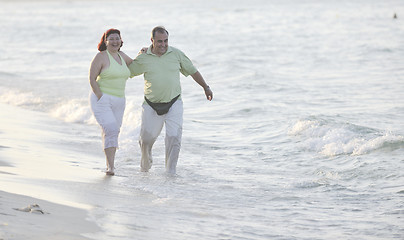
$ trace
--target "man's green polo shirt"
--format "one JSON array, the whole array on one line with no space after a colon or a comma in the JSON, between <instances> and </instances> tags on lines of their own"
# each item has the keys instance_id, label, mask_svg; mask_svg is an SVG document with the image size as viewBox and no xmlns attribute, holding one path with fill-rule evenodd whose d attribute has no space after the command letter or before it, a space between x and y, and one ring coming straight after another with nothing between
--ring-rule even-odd
<instances>
[{"instance_id":1,"label":"man's green polo shirt","mask_svg":"<svg viewBox=\"0 0 404 240\"><path fill-rule=\"evenodd\" d=\"M180 72L185 76L191 75L197 72L197 70L193 65L189 58L180 50L169 46L166 53L159 57L151 52L151 45L145 53L137 56L135 60L130 64L129 68L131 72L131 77L144 74L145 85L144 86L144 93L147 99L155 103L168 102L181 93L180 76Z\"/></svg>"}]
</instances>

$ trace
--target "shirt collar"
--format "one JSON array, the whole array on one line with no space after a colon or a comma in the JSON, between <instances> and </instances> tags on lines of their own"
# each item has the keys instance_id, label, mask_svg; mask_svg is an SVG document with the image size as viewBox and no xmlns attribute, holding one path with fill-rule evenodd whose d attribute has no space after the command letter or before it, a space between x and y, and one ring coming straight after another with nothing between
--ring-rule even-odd
<instances>
[{"instance_id":1,"label":"shirt collar","mask_svg":"<svg viewBox=\"0 0 404 240\"><path fill-rule=\"evenodd\" d=\"M150 45L146 53L150 55L154 55L158 56L156 54L152 53L152 52L151 48L152 50L152 45ZM168 46L167 49L166 53L163 54L162 56L163 56L171 52L172 52L172 50L171 46Z\"/></svg>"}]
</instances>

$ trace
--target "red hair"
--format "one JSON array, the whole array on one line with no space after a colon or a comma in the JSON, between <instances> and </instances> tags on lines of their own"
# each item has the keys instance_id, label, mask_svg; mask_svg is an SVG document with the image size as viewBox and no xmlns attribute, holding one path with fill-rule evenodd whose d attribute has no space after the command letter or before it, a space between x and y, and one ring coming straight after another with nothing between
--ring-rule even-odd
<instances>
[{"instance_id":1,"label":"red hair","mask_svg":"<svg viewBox=\"0 0 404 240\"><path fill-rule=\"evenodd\" d=\"M105 43L107 39L110 34L114 34L114 33L118 34L121 40L121 45L120 47L122 47L123 43L120 33L121 32L117 29L116 29L110 28L112 29L107 30L103 35L99 43L98 44L98 49L99 51L103 51L107 49L106 44L107 43ZM118 51L121 49L119 47L119 50Z\"/></svg>"}]
</instances>

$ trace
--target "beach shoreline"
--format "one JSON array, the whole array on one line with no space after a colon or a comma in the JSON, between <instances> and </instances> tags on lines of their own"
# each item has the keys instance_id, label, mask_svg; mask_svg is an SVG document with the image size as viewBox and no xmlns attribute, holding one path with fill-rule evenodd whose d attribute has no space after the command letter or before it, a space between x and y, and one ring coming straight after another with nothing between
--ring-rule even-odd
<instances>
[{"instance_id":1,"label":"beach shoreline","mask_svg":"<svg viewBox=\"0 0 404 240\"><path fill-rule=\"evenodd\" d=\"M86 210L67 206L27 196L0 191L0 213L1 217L0 226L0 239L21 239L32 240L39 239L44 240L49 239L56 240L60 239L67 240L71 239L80 240L92 239L91 237L87 237L86 234L90 234L95 232L99 232L100 230L96 223L88 219L88 211ZM36 203L43 212L35 211L28 212L16 210L25 208Z\"/></svg>"},{"instance_id":2,"label":"beach shoreline","mask_svg":"<svg viewBox=\"0 0 404 240\"><path fill-rule=\"evenodd\" d=\"M53 239L133 240L140 239L187 240L247 239L251 240L318 239L404 239L403 217L404 205L404 72L403 24L404 0L371 1L270 1L266 0L230 1L197 0L193 1L154 1L151 9L149 1L110 1L95 5L93 0L53 1L0 1L4 43L0 56L0 164L0 240L41 239L48 235ZM167 131L164 127L153 145L151 170L141 172L142 151L139 144L144 96L144 76L133 77L125 83L125 112L119 134L119 148L115 156L115 176L105 176L106 162L102 141L102 130L90 108L89 97L92 91L88 78L91 61L98 52L97 46L104 32L111 28L119 29L124 43L120 49L131 58L136 57L141 47L150 45L151 30L161 24L170 32L169 45L181 49L209 83L214 95L214 101L207 101L203 90L191 77L180 74L181 92L184 108L181 148L175 175L166 173L165 163ZM77 230L68 225L72 218L64 211L73 211L74 217L81 225L95 224L100 230ZM13 210L37 203L48 215L39 215ZM58 233L45 223L52 219L65 227ZM41 230L29 228L33 224Z\"/></svg>"},{"instance_id":3,"label":"beach shoreline","mask_svg":"<svg viewBox=\"0 0 404 240\"><path fill-rule=\"evenodd\" d=\"M102 232L96 222L91 220L90 211L93 207L89 199L78 197L83 189L75 186L94 183L94 179L99 179L103 177L101 172L82 165L80 161L73 162L67 155L68 151L62 148L58 149L54 147L53 139L60 138L60 133L48 122L53 120L48 118L47 114L24 109L4 104L0 104L1 109L0 114L0 226L0 239L79 239L92 239L85 235L89 233ZM37 211L27 212L16 210L26 208L35 203L44 214ZM89 159L89 156L78 156L82 159ZM49 125L47 129L42 125Z\"/></svg>"}]
</instances>

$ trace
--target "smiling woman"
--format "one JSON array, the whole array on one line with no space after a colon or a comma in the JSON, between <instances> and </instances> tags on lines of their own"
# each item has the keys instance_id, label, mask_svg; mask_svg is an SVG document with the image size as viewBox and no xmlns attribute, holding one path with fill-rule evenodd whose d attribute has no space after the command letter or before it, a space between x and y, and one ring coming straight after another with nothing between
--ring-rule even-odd
<instances>
[{"instance_id":1,"label":"smiling woman","mask_svg":"<svg viewBox=\"0 0 404 240\"><path fill-rule=\"evenodd\" d=\"M120 31L117 29L108 29L103 35L98 45L98 49L99 51L103 51L107 50L107 47L106 42L109 41L116 41L111 45L116 45L113 47L116 47L118 41L120 44L118 51L121 49L119 48L123 46L123 42L121 38Z\"/></svg>"},{"instance_id":2,"label":"smiling woman","mask_svg":"<svg viewBox=\"0 0 404 240\"><path fill-rule=\"evenodd\" d=\"M98 46L99 53L96 55L91 64L89 78L92 91L90 95L91 109L97 121L100 125L102 129L103 143L103 147L106 155L107 175L114 175L114 162L116 150L118 147L118 137L122 123L125 107L125 88L127 79L130 77L130 72L127 66L132 62L132 59L119 50L123 44L119 30L115 29L109 29L104 33Z\"/></svg>"},{"instance_id":3,"label":"smiling woman","mask_svg":"<svg viewBox=\"0 0 404 240\"><path fill-rule=\"evenodd\" d=\"M271 240L294 239L356 239L403 239L404 179L404 83L403 52L404 26L399 12L404 12L404 0L285 1L265 0L192 0L154 0L152 14L149 1L124 0L115 5L112 1L94 6L94 1L0 1L0 25L3 32L0 53L0 135L0 185L0 190L75 207L77 203L90 206L88 217L96 222L102 230L91 239L154 239L175 240L202 239L206 240L227 239ZM107 54L126 59L121 51L136 58L138 47L148 46L148 51L137 59L152 58L150 39L152 27L165 24L169 33L167 46L183 50L215 91L215 101L207 102L200 87L190 78L179 73L183 106L183 130L177 172L174 176L166 175L164 128L153 146L153 167L146 173L141 171L142 152L138 141L141 133L144 98L144 76L136 77L125 85L126 108L119 135L119 147L115 159L115 176L111 177L99 172L104 166L104 150L101 145L99 125L93 117L88 102L90 86L86 81L90 63L98 53L97 45L107 29L117 26L123 46L107 38L106 49L100 52L100 62L105 61L104 71L95 73L94 79L108 72L107 66L119 63ZM40 224L35 223L71 212L33 199L23 202L0 191L0 239L79 239L52 235L56 221ZM50 214L38 215L14 210L34 203ZM74 225L62 216L60 222L71 235L83 218L77 215ZM153 102L166 102L177 96L176 92L166 98L155 98L146 92L148 99ZM34 115L23 111L19 114L2 104L40 112ZM107 104L106 93L102 93L97 109ZM42 229L45 235L38 235L34 231ZM145 104L148 113L155 111ZM19 230L24 234L8 235ZM399 19L391 19L395 11Z\"/></svg>"}]
</instances>

